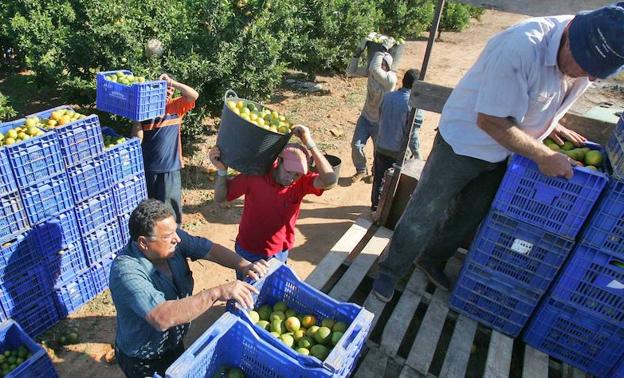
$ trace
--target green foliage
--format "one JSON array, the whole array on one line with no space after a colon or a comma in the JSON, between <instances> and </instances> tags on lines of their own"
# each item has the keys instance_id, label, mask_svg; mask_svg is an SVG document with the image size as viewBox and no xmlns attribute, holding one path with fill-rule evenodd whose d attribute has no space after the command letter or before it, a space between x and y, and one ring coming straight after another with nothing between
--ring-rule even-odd
<instances>
[{"instance_id":1,"label":"green foliage","mask_svg":"<svg viewBox=\"0 0 624 378\"><path fill-rule=\"evenodd\" d=\"M381 33L398 37L407 38L415 38L428 29L433 19L435 8L435 2L431 0L383 0L380 5L383 15L379 28Z\"/></svg>"},{"instance_id":2,"label":"green foliage","mask_svg":"<svg viewBox=\"0 0 624 378\"><path fill-rule=\"evenodd\" d=\"M6 121L11 119L17 115L17 113L9 104L9 100L7 96L4 96L1 92L0 95L0 121Z\"/></svg>"}]
</instances>

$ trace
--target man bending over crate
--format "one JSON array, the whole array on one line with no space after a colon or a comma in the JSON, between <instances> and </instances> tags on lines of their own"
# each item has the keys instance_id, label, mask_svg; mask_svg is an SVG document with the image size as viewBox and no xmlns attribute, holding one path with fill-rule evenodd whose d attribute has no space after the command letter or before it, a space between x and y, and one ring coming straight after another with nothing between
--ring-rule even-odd
<instances>
[{"instance_id":1,"label":"man bending over crate","mask_svg":"<svg viewBox=\"0 0 624 378\"><path fill-rule=\"evenodd\" d=\"M177 224L181 224L182 218L181 185L180 170L183 166L180 132L184 115L194 107L199 94L192 88L175 80L165 73L158 78L167 82L167 102L164 116L140 122L135 122L132 131L132 135L142 139L142 149L144 161L148 197L160 200L170 205L174 211ZM182 96L172 98L176 89L180 92Z\"/></svg>"},{"instance_id":2,"label":"man bending over crate","mask_svg":"<svg viewBox=\"0 0 624 378\"><path fill-rule=\"evenodd\" d=\"M287 259L289 249L294 245L295 224L300 212L300 206L304 196L308 194L322 195L323 191L336 185L337 178L330 164L315 144L307 127L298 124L293 130L307 148L294 144L288 144L280 154L272 169L265 176L255 176L240 174L231 180L227 180L226 167L220 160L220 150L216 145L208 153L212 163L218 170L215 186L215 202L231 201L245 195L243 212L235 245L235 252L249 261L267 260L274 257L285 263ZM310 153L319 173L309 172L309 154ZM241 278L240 273L236 277Z\"/></svg>"},{"instance_id":3,"label":"man bending over crate","mask_svg":"<svg viewBox=\"0 0 624 378\"><path fill-rule=\"evenodd\" d=\"M251 285L238 280L204 290L192 296L194 283L187 259L206 259L235 270L242 276L258 279L267 273L268 265L263 261L252 263L224 247L204 238L192 236L179 228L175 220L175 214L169 206L158 200L148 199L139 204L131 214L129 221L130 241L112 263L109 282L112 297L116 310L116 322L117 326L115 344L116 358L120 367L128 377L150 377L157 373L164 377L165 371L184 351L183 339L189 328L191 322L219 301L235 300L246 308L253 308L252 294L256 291Z\"/></svg>"},{"instance_id":4,"label":"man bending over crate","mask_svg":"<svg viewBox=\"0 0 624 378\"><path fill-rule=\"evenodd\" d=\"M624 2L578 14L529 19L498 34L490 40L476 62L454 89L444 107L433 147L416 188L397 226L372 289L380 300L389 301L393 295L396 281L407 272L416 258L416 264L437 287L447 291L451 284L442 269L463 240L474 231L487 212L505 172L505 160L513 152L533 160L544 175L571 178L575 161L563 154L552 150L540 142L549 134L556 140L566 139L577 145L584 143L586 138L561 126L558 122L578 97L583 94L595 78L605 78L615 73L624 63Z\"/></svg>"}]
</instances>

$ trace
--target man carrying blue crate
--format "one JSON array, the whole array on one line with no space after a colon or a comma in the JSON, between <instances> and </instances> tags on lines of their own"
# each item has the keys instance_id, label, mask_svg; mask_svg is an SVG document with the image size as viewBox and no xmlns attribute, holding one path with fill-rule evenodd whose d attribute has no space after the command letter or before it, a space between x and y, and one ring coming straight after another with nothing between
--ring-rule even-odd
<instances>
[{"instance_id":1,"label":"man carrying blue crate","mask_svg":"<svg viewBox=\"0 0 624 378\"><path fill-rule=\"evenodd\" d=\"M186 258L208 260L235 270L243 276L258 279L268 273L268 265L263 261L252 263L222 246L200 237L192 236L179 228L175 220L175 214L169 206L158 200L149 199L140 203L131 214L129 221L130 241L112 263L109 282L112 297L116 310L116 322L117 326L115 344L116 358L120 367L128 377L138 377L153 376L155 372L165 377L165 371L184 351L183 339L189 328L190 322L201 315L219 301L235 300L244 308L253 308L252 294L257 292L250 284L237 280L219 286L203 290L193 295L194 280Z\"/></svg>"},{"instance_id":2,"label":"man carrying blue crate","mask_svg":"<svg viewBox=\"0 0 624 378\"><path fill-rule=\"evenodd\" d=\"M450 283L442 268L466 237L472 234L489 209L505 171L505 161L512 152L532 159L544 175L571 178L575 162L564 154L554 151L540 142L549 135L556 140L568 139L578 146L586 141L584 137L560 125L559 121L578 97L584 93L594 79L607 77L617 72L624 63L624 1L610 6L577 14L529 19L498 34L490 40L476 62L454 89L444 107L433 147L417 186L397 226L373 286L373 291L380 300L389 301L393 296L395 284L409 269L413 261L439 289L449 290Z\"/></svg>"},{"instance_id":3,"label":"man carrying blue crate","mask_svg":"<svg viewBox=\"0 0 624 378\"><path fill-rule=\"evenodd\" d=\"M235 246L235 252L250 261L266 260L274 258L286 263L289 251L294 246L295 232L295 224L299 215L301 203L304 197L309 194L320 196L323 192L336 185L337 177L330 164L316 145L307 127L298 124L292 132L299 137L306 147L296 144L288 144L280 154L272 169L263 176L240 174L231 180L227 180L227 168L220 159L220 149L215 145L210 151L209 156L212 164L219 170L215 184L215 202L231 201L244 195L245 201ZM309 172L309 155L311 155L318 172Z\"/></svg>"},{"instance_id":4,"label":"man carrying blue crate","mask_svg":"<svg viewBox=\"0 0 624 378\"><path fill-rule=\"evenodd\" d=\"M182 224L181 176L180 171L183 166L182 159L182 151L180 133L184 115L194 107L199 94L192 88L175 80L165 73L158 78L167 82L167 101L164 116L140 122L135 122L131 134L141 139L145 170L148 197L160 200L170 205L174 210L177 224ZM176 89L180 92L182 96L172 98Z\"/></svg>"}]
</instances>

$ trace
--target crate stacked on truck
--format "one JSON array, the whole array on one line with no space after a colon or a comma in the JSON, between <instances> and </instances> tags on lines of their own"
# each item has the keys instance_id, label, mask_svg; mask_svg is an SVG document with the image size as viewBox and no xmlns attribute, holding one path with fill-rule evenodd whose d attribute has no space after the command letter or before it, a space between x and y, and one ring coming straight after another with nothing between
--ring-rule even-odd
<instances>
[{"instance_id":1,"label":"crate stacked on truck","mask_svg":"<svg viewBox=\"0 0 624 378\"><path fill-rule=\"evenodd\" d=\"M108 273L113 256L123 247L123 235L127 233L127 223L121 223L119 219L127 219L131 207L147 197L140 144L137 138L130 138L106 149L99 119L96 115L81 115L68 106L61 106L26 116L21 119L0 124L3 142L0 146L0 220L0 320L12 318L31 336L36 336L52 326L59 320L89 301L108 286Z\"/></svg>"}]
</instances>

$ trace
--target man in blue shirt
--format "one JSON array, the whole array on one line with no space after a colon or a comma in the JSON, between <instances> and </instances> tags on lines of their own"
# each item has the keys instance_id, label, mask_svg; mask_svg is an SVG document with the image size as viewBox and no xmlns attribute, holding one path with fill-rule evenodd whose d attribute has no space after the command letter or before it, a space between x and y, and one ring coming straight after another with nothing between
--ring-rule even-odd
<instances>
[{"instance_id":1,"label":"man in blue shirt","mask_svg":"<svg viewBox=\"0 0 624 378\"><path fill-rule=\"evenodd\" d=\"M157 373L164 376L166 369L185 351L182 341L189 328L191 322L219 301L235 300L246 308L253 308L252 293L256 292L252 285L237 280L193 294L194 281L187 260L205 259L233 269L253 279L257 279L267 274L268 266L264 260L252 263L242 258L233 252L204 238L192 236L177 227L172 209L161 201L149 199L139 204L129 218L130 241L112 263L109 281L112 298L117 312L116 321L117 325L115 346L117 362L127 377L150 377Z\"/></svg>"},{"instance_id":2,"label":"man in blue shirt","mask_svg":"<svg viewBox=\"0 0 624 378\"><path fill-rule=\"evenodd\" d=\"M199 94L192 88L175 80L167 74L162 74L159 79L167 81L167 99L165 113L162 117L135 123L131 134L141 139L145 170L148 197L160 200L171 206L175 213L177 223L181 225L182 219L181 178L180 171L183 167L181 142L180 135L183 119L186 113L194 107ZM176 89L180 92L182 96L172 98Z\"/></svg>"},{"instance_id":3,"label":"man in blue shirt","mask_svg":"<svg viewBox=\"0 0 624 378\"><path fill-rule=\"evenodd\" d=\"M379 127L375 145L373 169L373 183L371 195L371 210L375 211L379 201L382 180L385 172L397 162L402 163L403 156L399 156L404 139L409 137L409 147L413 157L419 157L419 127L414 127L410 136L408 136L409 130L408 119L410 111L409 101L411 88L418 75L418 71L410 68L403 76L401 89L397 91L386 93L382 99L380 106ZM417 116L422 116L422 112L419 108Z\"/></svg>"}]
</instances>

